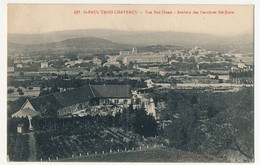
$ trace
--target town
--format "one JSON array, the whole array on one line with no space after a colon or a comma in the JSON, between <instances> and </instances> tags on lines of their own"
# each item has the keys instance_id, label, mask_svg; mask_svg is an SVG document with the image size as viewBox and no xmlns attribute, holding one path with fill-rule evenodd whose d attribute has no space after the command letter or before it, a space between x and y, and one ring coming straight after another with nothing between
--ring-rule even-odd
<instances>
[{"instance_id":1,"label":"town","mask_svg":"<svg viewBox=\"0 0 260 165\"><path fill-rule=\"evenodd\" d=\"M223 101L232 96L230 103L236 102L235 98L243 100L243 96L248 97L247 92L254 87L254 63L252 51L240 51L236 50L222 51L210 50L197 46L190 48L166 45L137 46L103 50L98 48L84 49L68 46L71 43L78 42L79 46L85 39L94 42L102 42L95 38L79 38L66 41L67 45L55 44L52 49L34 50L34 48L27 48L17 47L10 50L8 56L8 132L8 159L15 161L54 161L79 159L88 160L101 160L100 156L126 153L131 154L141 151L150 152L161 151L170 146L188 151L207 152L211 151L215 154L219 154L216 145L212 141L207 142L214 150L203 145L212 135L220 138L221 133L217 135L212 129L212 123L217 124L215 120L224 115L221 110ZM218 146L233 146L239 144L232 141L234 134L223 140L218 140ZM191 136L202 136L203 133L204 143L201 139L196 146ZM223 121L215 131L222 131L227 128L227 122ZM191 128L198 131L192 133ZM227 161L225 158L217 161ZM190 141L184 142L186 137ZM200 146L205 148L194 148ZM24 140L29 142L24 144ZM173 133L170 129L174 129Z\"/></svg>"}]
</instances>

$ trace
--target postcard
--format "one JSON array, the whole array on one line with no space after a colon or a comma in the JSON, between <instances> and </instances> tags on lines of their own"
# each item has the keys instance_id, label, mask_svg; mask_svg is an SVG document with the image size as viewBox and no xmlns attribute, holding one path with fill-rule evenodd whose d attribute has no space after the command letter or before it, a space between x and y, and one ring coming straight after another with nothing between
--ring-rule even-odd
<instances>
[{"instance_id":1,"label":"postcard","mask_svg":"<svg viewBox=\"0 0 260 165\"><path fill-rule=\"evenodd\" d=\"M251 163L255 161L254 130L254 5L198 5L120 4L8 4L7 27L7 161L12 162L168 162L176 163L197 162Z\"/></svg>"}]
</instances>

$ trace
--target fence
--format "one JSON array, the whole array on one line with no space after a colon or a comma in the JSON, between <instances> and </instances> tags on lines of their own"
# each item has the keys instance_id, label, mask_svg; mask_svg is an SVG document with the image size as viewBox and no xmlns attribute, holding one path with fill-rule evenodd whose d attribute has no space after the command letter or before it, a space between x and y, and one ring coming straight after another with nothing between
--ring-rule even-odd
<instances>
[{"instance_id":1,"label":"fence","mask_svg":"<svg viewBox=\"0 0 260 165\"><path fill-rule=\"evenodd\" d=\"M99 152L95 151L91 153L90 152L82 153L78 154L80 155L76 155L72 154L71 157L65 158L60 158L56 157L54 158L48 157L48 159L47 160L43 160L42 157L40 160L41 162L46 161L60 161L64 160L75 159L83 157L90 157L103 155L102 156L109 154L114 154L118 153L131 152L147 150L156 148L160 147L164 147L164 144L162 143L160 144L148 145L144 146L134 147L131 149L124 148L122 151L122 149L120 150L121 149L114 150L110 149L109 152L106 152L102 150L103 151Z\"/></svg>"}]
</instances>

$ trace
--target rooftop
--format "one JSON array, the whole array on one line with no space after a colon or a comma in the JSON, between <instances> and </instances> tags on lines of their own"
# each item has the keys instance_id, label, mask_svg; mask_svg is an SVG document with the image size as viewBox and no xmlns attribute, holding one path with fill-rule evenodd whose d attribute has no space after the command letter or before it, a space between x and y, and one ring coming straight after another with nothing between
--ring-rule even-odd
<instances>
[{"instance_id":1,"label":"rooftop","mask_svg":"<svg viewBox=\"0 0 260 165\"><path fill-rule=\"evenodd\" d=\"M28 100L31 104L35 110L28 108L23 109L13 114L12 117L24 117L29 116L33 117L38 115L39 113L38 112L42 113L43 112L52 112L52 113L61 108L69 106L78 103L82 102L87 101L93 98L131 98L132 96L130 89L131 91L131 86L129 85L89 85L81 87L75 89L69 90L62 92L52 94L43 96L35 97Z\"/></svg>"}]
</instances>

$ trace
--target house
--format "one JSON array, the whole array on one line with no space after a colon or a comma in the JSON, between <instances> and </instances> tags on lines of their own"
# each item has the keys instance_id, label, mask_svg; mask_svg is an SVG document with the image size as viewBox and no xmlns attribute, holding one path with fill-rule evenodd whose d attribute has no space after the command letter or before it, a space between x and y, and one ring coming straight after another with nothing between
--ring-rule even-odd
<instances>
[{"instance_id":1,"label":"house","mask_svg":"<svg viewBox=\"0 0 260 165\"><path fill-rule=\"evenodd\" d=\"M104 62L103 66L111 67L112 66L120 67L121 66L119 62L117 61L109 61L105 63Z\"/></svg>"},{"instance_id":2,"label":"house","mask_svg":"<svg viewBox=\"0 0 260 165\"><path fill-rule=\"evenodd\" d=\"M102 63L102 61L96 57L94 58L93 59L93 64L96 66L101 67Z\"/></svg>"},{"instance_id":3,"label":"house","mask_svg":"<svg viewBox=\"0 0 260 165\"><path fill-rule=\"evenodd\" d=\"M159 67L149 67L149 70L150 72L159 73Z\"/></svg>"},{"instance_id":4,"label":"house","mask_svg":"<svg viewBox=\"0 0 260 165\"><path fill-rule=\"evenodd\" d=\"M121 51L120 50L119 55L131 55L132 52L130 51Z\"/></svg>"},{"instance_id":5,"label":"house","mask_svg":"<svg viewBox=\"0 0 260 165\"><path fill-rule=\"evenodd\" d=\"M242 69L246 67L244 63L238 63L237 66L238 68L242 68Z\"/></svg>"},{"instance_id":6,"label":"house","mask_svg":"<svg viewBox=\"0 0 260 165\"><path fill-rule=\"evenodd\" d=\"M14 64L18 64L21 63L21 60L14 60Z\"/></svg>"},{"instance_id":7,"label":"house","mask_svg":"<svg viewBox=\"0 0 260 165\"><path fill-rule=\"evenodd\" d=\"M23 130L24 124L18 124L17 129L17 133L23 133Z\"/></svg>"},{"instance_id":8,"label":"house","mask_svg":"<svg viewBox=\"0 0 260 165\"><path fill-rule=\"evenodd\" d=\"M211 79L215 79L217 77L215 75L209 74L206 76Z\"/></svg>"},{"instance_id":9,"label":"house","mask_svg":"<svg viewBox=\"0 0 260 165\"><path fill-rule=\"evenodd\" d=\"M18 68L23 68L23 65L20 63L19 63L15 66Z\"/></svg>"},{"instance_id":10,"label":"house","mask_svg":"<svg viewBox=\"0 0 260 165\"><path fill-rule=\"evenodd\" d=\"M113 66L120 67L120 64L117 60L116 62L117 56L108 56L109 58L107 62L102 65L105 66L110 67Z\"/></svg>"},{"instance_id":11,"label":"house","mask_svg":"<svg viewBox=\"0 0 260 165\"><path fill-rule=\"evenodd\" d=\"M83 59L79 59L74 61L75 64L80 64L84 62L82 61L86 62L90 62L87 60L84 61Z\"/></svg>"},{"instance_id":12,"label":"house","mask_svg":"<svg viewBox=\"0 0 260 165\"><path fill-rule=\"evenodd\" d=\"M48 62L41 62L41 68L48 68Z\"/></svg>"},{"instance_id":13,"label":"house","mask_svg":"<svg viewBox=\"0 0 260 165\"><path fill-rule=\"evenodd\" d=\"M100 107L108 105L115 105L123 107L128 107L131 103L132 94L130 85L89 85L78 88L48 95L36 97L26 100L26 101L19 111L13 114L11 118L18 118L25 117L32 118L36 116L55 117L60 117L73 114L78 111L89 109L94 106L100 106Z\"/></svg>"},{"instance_id":14,"label":"house","mask_svg":"<svg viewBox=\"0 0 260 165\"><path fill-rule=\"evenodd\" d=\"M75 62L73 61L69 61L65 63L66 68L67 67L74 66L75 64Z\"/></svg>"},{"instance_id":15,"label":"house","mask_svg":"<svg viewBox=\"0 0 260 165\"><path fill-rule=\"evenodd\" d=\"M14 72L14 67L8 67L7 70L8 74L10 72Z\"/></svg>"},{"instance_id":16,"label":"house","mask_svg":"<svg viewBox=\"0 0 260 165\"><path fill-rule=\"evenodd\" d=\"M33 62L33 60L31 59L27 59L20 61L24 64L32 64Z\"/></svg>"},{"instance_id":17,"label":"house","mask_svg":"<svg viewBox=\"0 0 260 165\"><path fill-rule=\"evenodd\" d=\"M130 62L139 64L156 63L168 63L168 56L159 54L138 54L136 55L126 56L123 58L123 62L125 65L129 65L130 63Z\"/></svg>"}]
</instances>

